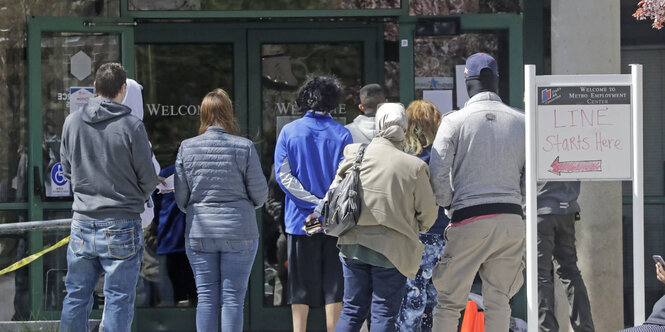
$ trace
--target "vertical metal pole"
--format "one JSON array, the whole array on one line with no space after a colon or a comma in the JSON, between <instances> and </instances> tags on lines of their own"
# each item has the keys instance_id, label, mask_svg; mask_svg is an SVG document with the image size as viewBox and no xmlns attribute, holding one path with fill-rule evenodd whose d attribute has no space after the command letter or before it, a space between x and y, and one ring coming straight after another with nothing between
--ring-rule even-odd
<instances>
[{"instance_id":1,"label":"vertical metal pole","mask_svg":"<svg viewBox=\"0 0 665 332\"><path fill-rule=\"evenodd\" d=\"M29 128L28 135L28 147L29 159L27 172L28 176L28 201L29 205L28 220L43 220L43 203L41 198L34 190L35 186L43 186L43 179L35 177L34 168L38 169L37 174L42 174L42 134L43 130L42 107L42 70L41 45L43 28L49 23L43 22L45 18L29 18L28 27L28 121ZM29 284L31 315L38 317L43 310L44 288L43 259L41 258L28 266L30 279ZM28 233L29 253L35 253L43 250L43 234L41 230L35 230Z\"/></svg>"},{"instance_id":2,"label":"vertical metal pole","mask_svg":"<svg viewBox=\"0 0 665 332\"><path fill-rule=\"evenodd\" d=\"M536 107L536 70L535 65L525 65L525 129L526 157L526 264L527 272L526 276L527 308L527 317L528 331L538 331L538 295L537 272L537 204L536 161L536 119L535 115Z\"/></svg>"},{"instance_id":3,"label":"vertical metal pole","mask_svg":"<svg viewBox=\"0 0 665 332\"><path fill-rule=\"evenodd\" d=\"M643 169L643 125L642 121L643 101L642 96L643 92L642 87L642 65L636 64L631 64L632 83L631 84L631 97L633 128L633 201L632 207L633 211L633 267L634 289L634 322L635 326L640 325L645 321L645 294L644 251L644 222Z\"/></svg>"}]
</instances>

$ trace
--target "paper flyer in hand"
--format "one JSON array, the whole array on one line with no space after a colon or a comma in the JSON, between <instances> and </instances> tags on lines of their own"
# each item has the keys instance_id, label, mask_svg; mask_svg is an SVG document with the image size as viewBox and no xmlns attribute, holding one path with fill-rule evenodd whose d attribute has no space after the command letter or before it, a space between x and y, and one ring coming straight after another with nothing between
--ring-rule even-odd
<instances>
[{"instance_id":1,"label":"paper flyer in hand","mask_svg":"<svg viewBox=\"0 0 665 332\"><path fill-rule=\"evenodd\" d=\"M171 175L165 179L166 185L160 183L157 185L157 189L161 191L169 191L174 190L174 175Z\"/></svg>"}]
</instances>

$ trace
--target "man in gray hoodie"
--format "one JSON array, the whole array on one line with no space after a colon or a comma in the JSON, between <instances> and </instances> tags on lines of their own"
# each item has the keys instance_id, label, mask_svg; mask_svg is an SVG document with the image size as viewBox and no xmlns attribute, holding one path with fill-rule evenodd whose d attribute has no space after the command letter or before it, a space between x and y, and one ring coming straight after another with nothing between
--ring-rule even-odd
<instances>
[{"instance_id":1,"label":"man in gray hoodie","mask_svg":"<svg viewBox=\"0 0 665 332\"><path fill-rule=\"evenodd\" d=\"M369 144L369 143L375 135L375 121L374 117L376 113L378 104L386 102L386 99L384 89L378 84L370 84L363 86L360 90L360 103L358 107L363 114L357 116L352 123L345 126L346 129L348 129L352 136L354 143L362 143Z\"/></svg>"},{"instance_id":2,"label":"man in gray hoodie","mask_svg":"<svg viewBox=\"0 0 665 332\"><path fill-rule=\"evenodd\" d=\"M79 111L71 113L64 122L60 152L64 175L71 181L74 195L73 214L69 246L67 251L68 271L65 282L67 294L63 302L60 331L87 331L93 290L101 274L105 273L104 291L106 304L103 324L106 331L129 331L131 327L136 288L144 246L140 215L144 208L144 204L156 186L158 180L151 159L151 152L145 127L139 119L130 115L132 109L121 104L126 92L126 72L119 63L106 63L97 70L94 84L97 96L93 98Z\"/></svg>"}]
</instances>

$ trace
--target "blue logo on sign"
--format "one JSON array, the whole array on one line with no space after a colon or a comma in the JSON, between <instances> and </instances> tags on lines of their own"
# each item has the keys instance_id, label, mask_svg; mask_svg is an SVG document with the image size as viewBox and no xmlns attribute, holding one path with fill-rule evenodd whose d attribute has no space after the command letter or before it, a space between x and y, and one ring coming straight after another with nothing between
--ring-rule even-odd
<instances>
[{"instance_id":1,"label":"blue logo on sign","mask_svg":"<svg viewBox=\"0 0 665 332\"><path fill-rule=\"evenodd\" d=\"M61 186L65 185L67 183L67 179L65 178L61 163L56 163L53 167L51 171L51 178L52 182L56 185Z\"/></svg>"}]
</instances>

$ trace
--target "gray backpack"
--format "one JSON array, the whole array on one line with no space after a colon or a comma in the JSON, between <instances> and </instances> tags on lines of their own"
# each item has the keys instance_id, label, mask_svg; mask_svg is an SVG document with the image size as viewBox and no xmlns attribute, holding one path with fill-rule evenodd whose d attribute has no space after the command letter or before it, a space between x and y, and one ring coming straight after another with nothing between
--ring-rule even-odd
<instances>
[{"instance_id":1,"label":"gray backpack","mask_svg":"<svg viewBox=\"0 0 665 332\"><path fill-rule=\"evenodd\" d=\"M360 213L359 176L361 164L367 144L362 144L359 149L354 163L344 178L338 186L329 190L325 195L323 208L321 214L322 220L321 224L324 232L327 235L338 237L344 234L357 224Z\"/></svg>"}]
</instances>

